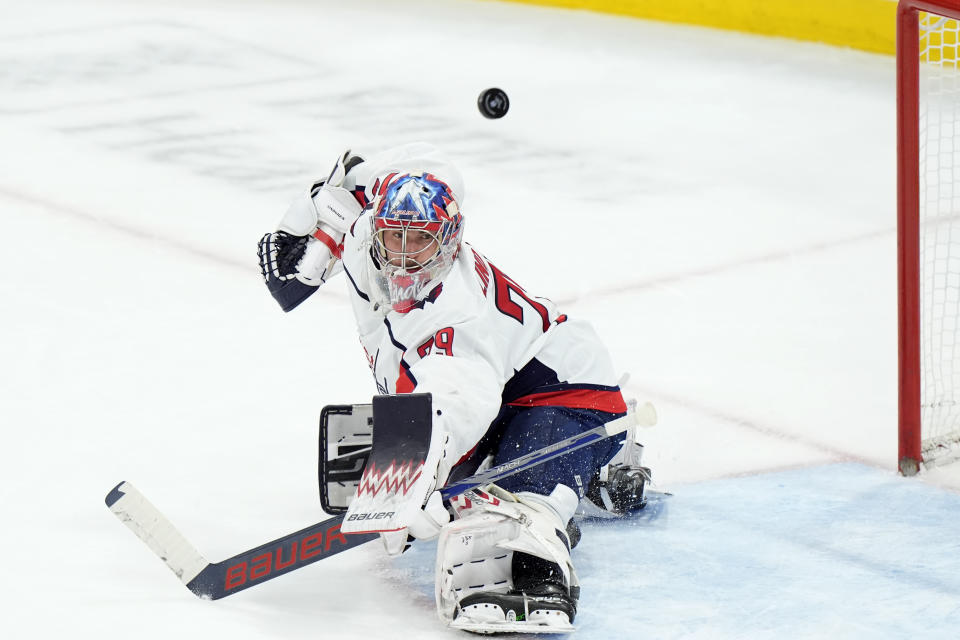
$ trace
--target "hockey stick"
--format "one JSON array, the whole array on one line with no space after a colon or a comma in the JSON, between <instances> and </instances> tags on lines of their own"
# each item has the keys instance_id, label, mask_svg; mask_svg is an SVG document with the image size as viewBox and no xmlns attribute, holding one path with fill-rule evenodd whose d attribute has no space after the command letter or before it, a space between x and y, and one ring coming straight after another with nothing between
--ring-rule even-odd
<instances>
[{"instance_id":1,"label":"hockey stick","mask_svg":"<svg viewBox=\"0 0 960 640\"><path fill-rule=\"evenodd\" d=\"M339 531L344 515L335 516L222 561L211 563L178 531L168 519L128 482L121 482L106 495L105 501L110 510L153 550L194 594L204 599L219 599L377 538L378 534L344 534ZM446 500L473 488L491 483L625 431L634 425L653 425L657 419L652 405L647 404L638 411L577 435L570 437L521 457L449 485L440 490Z\"/></svg>"}]
</instances>

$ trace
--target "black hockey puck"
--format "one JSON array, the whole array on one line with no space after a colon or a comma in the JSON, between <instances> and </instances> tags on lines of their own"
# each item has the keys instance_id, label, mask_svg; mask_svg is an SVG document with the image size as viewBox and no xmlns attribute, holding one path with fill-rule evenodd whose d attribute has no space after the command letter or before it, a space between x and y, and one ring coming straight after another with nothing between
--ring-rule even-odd
<instances>
[{"instance_id":1,"label":"black hockey puck","mask_svg":"<svg viewBox=\"0 0 960 640\"><path fill-rule=\"evenodd\" d=\"M501 118L506 114L509 109L509 99L506 93L502 90L498 88L488 88L482 92L478 98L478 108L482 115L489 119L496 119Z\"/></svg>"}]
</instances>

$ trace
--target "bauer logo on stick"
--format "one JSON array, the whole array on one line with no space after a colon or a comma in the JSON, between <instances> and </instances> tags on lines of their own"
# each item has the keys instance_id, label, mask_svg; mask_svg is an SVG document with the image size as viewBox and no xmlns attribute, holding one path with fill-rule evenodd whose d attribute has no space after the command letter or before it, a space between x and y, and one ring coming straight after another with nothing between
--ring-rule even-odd
<instances>
[{"instance_id":1,"label":"bauer logo on stick","mask_svg":"<svg viewBox=\"0 0 960 640\"><path fill-rule=\"evenodd\" d=\"M509 110L509 99L506 93L502 89L496 88L488 88L482 92L478 98L478 107L482 115L489 119L498 119L503 117Z\"/></svg>"}]
</instances>

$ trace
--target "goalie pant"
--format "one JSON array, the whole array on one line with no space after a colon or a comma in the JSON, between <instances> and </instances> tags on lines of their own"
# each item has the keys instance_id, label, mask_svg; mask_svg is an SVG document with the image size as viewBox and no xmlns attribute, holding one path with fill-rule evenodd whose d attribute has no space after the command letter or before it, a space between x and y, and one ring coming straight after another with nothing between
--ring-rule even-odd
<instances>
[{"instance_id":1,"label":"goalie pant","mask_svg":"<svg viewBox=\"0 0 960 640\"><path fill-rule=\"evenodd\" d=\"M625 414L615 414L597 410L553 406L539 407L520 407L505 405L473 452L451 472L448 483L464 478L474 473L488 455L493 455L492 466L498 466L559 441L602 425ZM559 483L573 490L578 498L583 498L597 472L613 458L622 445L623 435L604 440L503 479L497 485L512 493L527 492L549 496Z\"/></svg>"}]
</instances>

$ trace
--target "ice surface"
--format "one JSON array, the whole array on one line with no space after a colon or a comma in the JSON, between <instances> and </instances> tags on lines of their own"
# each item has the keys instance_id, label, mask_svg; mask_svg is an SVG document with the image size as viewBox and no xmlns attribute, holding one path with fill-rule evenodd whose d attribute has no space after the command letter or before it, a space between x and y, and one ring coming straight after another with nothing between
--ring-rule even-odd
<instances>
[{"instance_id":1,"label":"ice surface","mask_svg":"<svg viewBox=\"0 0 960 640\"><path fill-rule=\"evenodd\" d=\"M960 541L943 531L960 526L960 496L857 463L840 463L796 470L712 480L686 486L667 501L665 511L653 521L584 522L584 544L575 551L582 580L578 637L615 638L622 634L663 638L747 638L906 637L918 633L947 638L958 619L959 577L954 563L941 561L960 554ZM419 602L433 597L433 574L420 568L431 563L434 545L424 544L399 559L377 565L385 580L416 586Z\"/></svg>"},{"instance_id":2,"label":"ice surface","mask_svg":"<svg viewBox=\"0 0 960 640\"><path fill-rule=\"evenodd\" d=\"M467 237L528 289L592 320L631 379L626 390L658 405L661 424L641 433L660 488L676 493L668 518L650 527L589 529L577 554L584 590L577 637L737 638L954 636L958 627L957 466L906 481L896 477L894 70L891 58L822 46L572 12L485 2L204 2L190 3L5 3L0 35L0 222L5 233L0 393L5 442L2 472L4 637L131 637L336 638L452 637L433 616L429 546L392 563L372 544L216 603L198 601L103 507L102 496L122 479L133 481L205 555L216 561L321 519L315 484L315 422L323 404L366 401L374 391L341 285L335 284L292 314L282 314L260 283L254 245L296 195L346 147L372 149L427 138L455 156L467 181ZM475 109L476 96L491 85L509 92L512 110L503 120L487 121Z\"/></svg>"}]
</instances>

